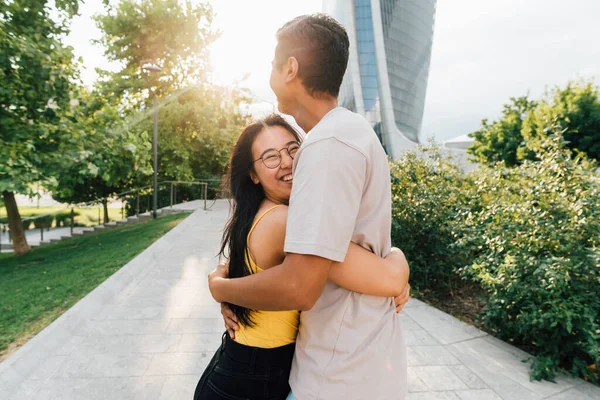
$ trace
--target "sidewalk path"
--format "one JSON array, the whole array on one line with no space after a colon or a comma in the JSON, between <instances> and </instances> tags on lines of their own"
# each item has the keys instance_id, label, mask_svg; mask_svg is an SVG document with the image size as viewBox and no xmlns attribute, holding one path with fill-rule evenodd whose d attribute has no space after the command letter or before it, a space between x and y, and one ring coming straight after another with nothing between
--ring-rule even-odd
<instances>
[{"instance_id":1,"label":"sidewalk path","mask_svg":"<svg viewBox=\"0 0 600 400\"><path fill-rule=\"evenodd\" d=\"M206 275L215 265L221 230L227 216L228 208L226 201L217 201L210 211L197 210L175 228L102 284L0 365L0 399L66 399L70 400L121 399L191 399L197 381L220 341L223 326L218 307L212 300L207 290ZM600 389L580 380L563 378L554 383L529 381L527 365L521 362L526 354L417 300L411 300L401 315L408 343L409 385L409 400L526 400L530 399L581 400L600 399Z\"/></svg>"}]
</instances>

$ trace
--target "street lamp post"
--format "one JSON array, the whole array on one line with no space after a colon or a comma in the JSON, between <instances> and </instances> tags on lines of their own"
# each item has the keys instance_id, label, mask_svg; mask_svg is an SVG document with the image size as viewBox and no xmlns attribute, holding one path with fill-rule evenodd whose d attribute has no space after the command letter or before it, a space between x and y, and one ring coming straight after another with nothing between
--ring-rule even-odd
<instances>
[{"instance_id":1,"label":"street lamp post","mask_svg":"<svg viewBox=\"0 0 600 400\"><path fill-rule=\"evenodd\" d=\"M157 189L158 191L157 182L157 157L158 135L158 107L157 98L154 90L150 88L149 89L152 94L153 98L154 113L153 120L154 124L153 135L153 201L152 215L153 219L157 219ZM153 64L149 64L145 65L142 65L142 70L146 70L150 72L155 72L157 73L162 71L161 68Z\"/></svg>"},{"instance_id":2,"label":"street lamp post","mask_svg":"<svg viewBox=\"0 0 600 400\"><path fill-rule=\"evenodd\" d=\"M158 130L158 108L156 95L153 90L154 115L153 120L154 124L153 137L153 210L152 214L154 220L157 218L157 162L157 152Z\"/></svg>"}]
</instances>

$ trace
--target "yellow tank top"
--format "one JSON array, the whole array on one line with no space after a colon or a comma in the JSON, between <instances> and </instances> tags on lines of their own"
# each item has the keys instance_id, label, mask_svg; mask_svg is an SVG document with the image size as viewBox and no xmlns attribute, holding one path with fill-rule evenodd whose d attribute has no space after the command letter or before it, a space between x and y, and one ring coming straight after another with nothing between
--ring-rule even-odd
<instances>
[{"instance_id":1,"label":"yellow tank top","mask_svg":"<svg viewBox=\"0 0 600 400\"><path fill-rule=\"evenodd\" d=\"M252 318L255 323L252 327L247 327L240 325L240 329L235 334L235 342L249 346L263 348L273 348L295 343L298 330L300 311L256 311L252 313ZM264 271L256 264L251 254L248 261L250 270L254 273L258 273ZM269 212L279 206L274 206L266 211L256 219L248 235L248 239L261 219Z\"/></svg>"}]
</instances>

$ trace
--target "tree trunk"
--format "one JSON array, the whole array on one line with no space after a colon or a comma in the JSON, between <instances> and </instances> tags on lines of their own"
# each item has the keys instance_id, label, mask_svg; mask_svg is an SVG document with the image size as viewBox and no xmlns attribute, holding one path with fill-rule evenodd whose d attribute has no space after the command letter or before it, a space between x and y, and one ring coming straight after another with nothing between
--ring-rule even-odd
<instances>
[{"instance_id":1,"label":"tree trunk","mask_svg":"<svg viewBox=\"0 0 600 400\"><path fill-rule=\"evenodd\" d=\"M10 192L4 191L2 194L6 210L7 210L8 222L11 236L13 243L13 249L15 254L19 255L27 253L30 249L26 239L25 233L14 195L14 192Z\"/></svg>"},{"instance_id":2,"label":"tree trunk","mask_svg":"<svg viewBox=\"0 0 600 400\"><path fill-rule=\"evenodd\" d=\"M104 212L104 224L110 223L109 218L107 203L107 199L103 199L102 201Z\"/></svg>"}]
</instances>

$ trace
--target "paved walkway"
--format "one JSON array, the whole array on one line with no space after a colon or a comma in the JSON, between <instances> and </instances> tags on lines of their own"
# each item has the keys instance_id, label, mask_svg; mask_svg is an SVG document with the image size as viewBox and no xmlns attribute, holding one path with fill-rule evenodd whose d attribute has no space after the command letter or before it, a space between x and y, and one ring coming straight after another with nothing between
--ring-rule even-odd
<instances>
[{"instance_id":1,"label":"paved walkway","mask_svg":"<svg viewBox=\"0 0 600 400\"><path fill-rule=\"evenodd\" d=\"M206 286L206 275L214 266L220 235L228 210L226 201L219 201L208 211L198 210L101 285L0 365L0 399L67 399L71 400L118 399L191 399L195 384L220 341L223 326L217 305L212 301ZM525 400L530 399L581 400L600 399L600 389L579 380L562 378L556 383L529 382L527 365L520 361L527 356L518 350L417 300L411 300L401 315L408 342L409 386L409 400Z\"/></svg>"}]
</instances>

